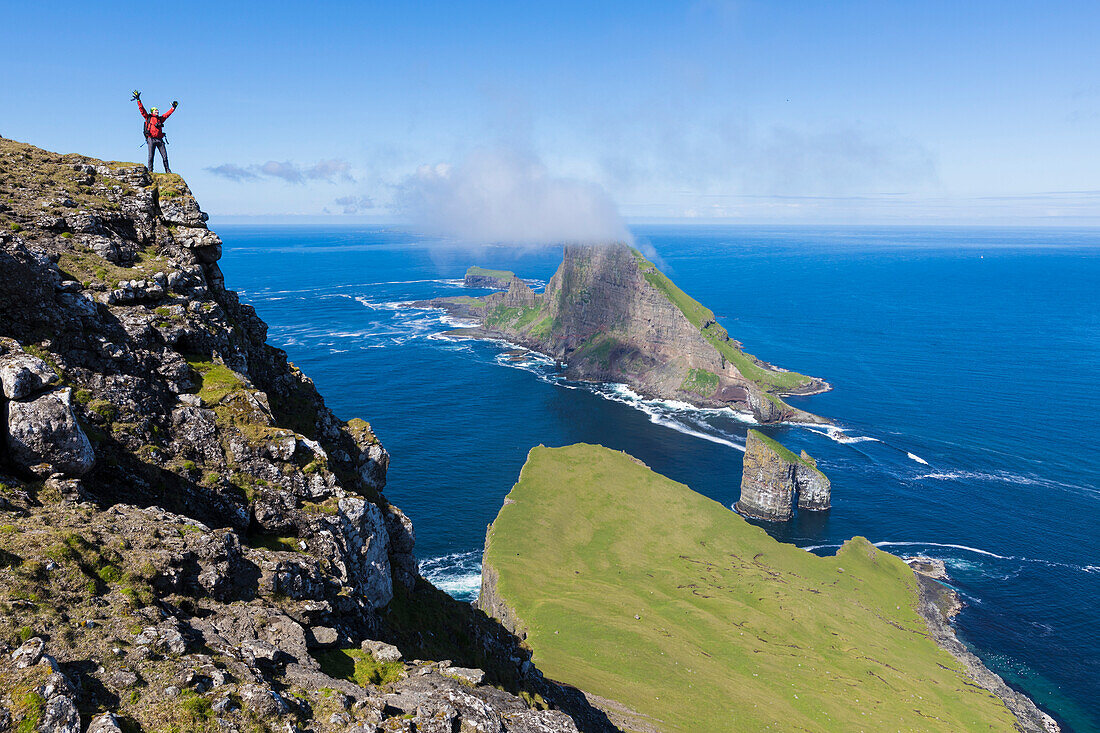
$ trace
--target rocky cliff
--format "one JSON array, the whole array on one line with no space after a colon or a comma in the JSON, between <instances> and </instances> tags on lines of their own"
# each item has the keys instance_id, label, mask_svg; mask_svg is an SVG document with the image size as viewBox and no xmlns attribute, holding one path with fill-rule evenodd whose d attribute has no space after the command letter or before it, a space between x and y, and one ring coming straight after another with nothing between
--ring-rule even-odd
<instances>
[{"instance_id":1,"label":"rocky cliff","mask_svg":"<svg viewBox=\"0 0 1100 733\"><path fill-rule=\"evenodd\" d=\"M825 420L787 405L781 398L786 395L811 394L829 389L824 381L774 367L744 352L715 318L712 312L688 296L637 251L622 245L601 246L566 246L562 263L542 294L536 294L516 279L506 294L497 293L481 298L440 299L414 304L423 307L439 307L479 321L479 329L464 331L465 335L505 338L554 357L566 365L567 375L575 379L624 382L646 396L676 399L707 407L730 407L753 414L760 422L794 421L821 422Z\"/></svg>"},{"instance_id":2,"label":"rocky cliff","mask_svg":"<svg viewBox=\"0 0 1100 733\"><path fill-rule=\"evenodd\" d=\"M793 517L796 503L799 510L820 511L829 509L831 504L831 486L828 478L817 468L816 461L804 451L798 457L776 441L755 430L749 430L746 443L740 498L735 507L744 516L770 521L786 521Z\"/></svg>"},{"instance_id":3,"label":"rocky cliff","mask_svg":"<svg viewBox=\"0 0 1100 733\"><path fill-rule=\"evenodd\" d=\"M553 695L509 633L433 588L417 574L412 523L383 496L389 456L366 421L337 419L306 376L266 341L267 326L226 286L218 264L222 245L182 178L151 174L142 166L53 153L0 138L0 729L78 732L94 716L93 730L207 730L410 731L414 730L571 731L577 728L565 713L534 709L519 698L481 682Z\"/></svg>"}]
</instances>

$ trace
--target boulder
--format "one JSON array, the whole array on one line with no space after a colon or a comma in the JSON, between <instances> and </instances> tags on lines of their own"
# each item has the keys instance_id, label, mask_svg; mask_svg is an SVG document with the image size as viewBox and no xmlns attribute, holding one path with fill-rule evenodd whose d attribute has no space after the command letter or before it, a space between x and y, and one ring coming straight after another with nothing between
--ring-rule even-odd
<instances>
[{"instance_id":1,"label":"boulder","mask_svg":"<svg viewBox=\"0 0 1100 733\"><path fill-rule=\"evenodd\" d=\"M45 646L44 640L39 637L33 637L22 644L16 651L12 653L11 658L15 665L16 669L24 669L36 665L42 658Z\"/></svg>"},{"instance_id":2,"label":"boulder","mask_svg":"<svg viewBox=\"0 0 1100 733\"><path fill-rule=\"evenodd\" d=\"M69 476L81 476L91 470L95 461L95 454L90 442L74 416L71 404L71 389L65 388L47 392L32 400L12 401L7 404L7 446L10 458L19 466L41 476L59 472Z\"/></svg>"},{"instance_id":3,"label":"boulder","mask_svg":"<svg viewBox=\"0 0 1100 733\"><path fill-rule=\"evenodd\" d=\"M119 720L111 711L97 716L91 720L86 733L122 733L122 729Z\"/></svg>"},{"instance_id":4,"label":"boulder","mask_svg":"<svg viewBox=\"0 0 1100 733\"><path fill-rule=\"evenodd\" d=\"M42 718L37 730L43 733L81 733L80 717L73 699L68 695L58 694L51 697L46 701Z\"/></svg>"},{"instance_id":5,"label":"boulder","mask_svg":"<svg viewBox=\"0 0 1100 733\"><path fill-rule=\"evenodd\" d=\"M0 385L2 385L2 396L10 400L21 400L38 393L58 381L58 375L41 359L25 352L14 339L0 339Z\"/></svg>"},{"instance_id":6,"label":"boulder","mask_svg":"<svg viewBox=\"0 0 1100 733\"><path fill-rule=\"evenodd\" d=\"M361 649L365 652L369 653L376 661L383 662L390 662L401 661L403 657L400 651L396 646L380 641L367 639L361 642Z\"/></svg>"}]
</instances>

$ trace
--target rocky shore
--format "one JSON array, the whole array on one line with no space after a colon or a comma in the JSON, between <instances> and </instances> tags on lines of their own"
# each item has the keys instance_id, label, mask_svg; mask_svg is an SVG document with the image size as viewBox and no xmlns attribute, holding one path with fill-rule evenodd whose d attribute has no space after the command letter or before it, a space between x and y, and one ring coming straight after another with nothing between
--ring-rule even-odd
<instances>
[{"instance_id":1,"label":"rocky shore","mask_svg":"<svg viewBox=\"0 0 1100 733\"><path fill-rule=\"evenodd\" d=\"M950 622L961 610L963 605L957 592L944 583L948 578L942 561L925 558L907 558L906 562L913 568L918 580L919 599L918 610L927 623L931 635L938 645L950 652L964 667L972 679L979 685L1000 698L1016 717L1016 729L1022 733L1060 733L1060 727L1053 718L1038 708L1031 699L1008 686L1001 677L984 665L958 638Z\"/></svg>"}]
</instances>

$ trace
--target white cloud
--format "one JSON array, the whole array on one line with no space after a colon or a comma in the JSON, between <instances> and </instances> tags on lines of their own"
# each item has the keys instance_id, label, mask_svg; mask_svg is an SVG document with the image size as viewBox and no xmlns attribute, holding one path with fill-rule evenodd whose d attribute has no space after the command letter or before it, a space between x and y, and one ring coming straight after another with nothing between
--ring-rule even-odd
<instances>
[{"instance_id":1,"label":"white cloud","mask_svg":"<svg viewBox=\"0 0 1100 733\"><path fill-rule=\"evenodd\" d=\"M513 149L481 149L474 151L457 164L424 165L401 183L396 204L421 230L478 243L554 244L568 242L631 242L632 238L610 196L597 184L553 175L536 156Z\"/></svg>"},{"instance_id":2,"label":"white cloud","mask_svg":"<svg viewBox=\"0 0 1100 733\"><path fill-rule=\"evenodd\" d=\"M277 178L293 184L303 184L307 180L322 180L327 182L344 181L352 182L356 180L349 174L350 166L346 161L336 159L321 160L310 166L302 167L289 161L278 161L270 160L262 164L243 167L232 163L228 163L206 168L206 170L219 176L237 182L257 180L262 176Z\"/></svg>"}]
</instances>

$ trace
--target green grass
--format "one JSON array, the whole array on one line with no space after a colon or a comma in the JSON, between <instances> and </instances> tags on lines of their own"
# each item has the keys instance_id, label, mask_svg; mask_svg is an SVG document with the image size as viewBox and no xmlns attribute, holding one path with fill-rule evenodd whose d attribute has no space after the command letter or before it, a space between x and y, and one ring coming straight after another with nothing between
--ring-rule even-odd
<instances>
[{"instance_id":1,"label":"green grass","mask_svg":"<svg viewBox=\"0 0 1100 733\"><path fill-rule=\"evenodd\" d=\"M463 295L461 296L452 296L441 299L452 303L465 305L475 310L480 310L486 307L485 301L479 298L467 295Z\"/></svg>"},{"instance_id":2,"label":"green grass","mask_svg":"<svg viewBox=\"0 0 1100 733\"><path fill-rule=\"evenodd\" d=\"M371 685L384 685L397 681L404 669L402 662L380 662L367 652L357 648L335 649L316 651L314 655L321 667L322 671L334 678L347 680L362 686Z\"/></svg>"},{"instance_id":3,"label":"green grass","mask_svg":"<svg viewBox=\"0 0 1100 733\"><path fill-rule=\"evenodd\" d=\"M301 548L297 537L254 533L246 536L246 542L250 547L278 551L301 552Z\"/></svg>"},{"instance_id":4,"label":"green grass","mask_svg":"<svg viewBox=\"0 0 1100 733\"><path fill-rule=\"evenodd\" d=\"M243 388L244 384L240 377L226 366L210 361L195 359L188 359L188 363L199 376L200 384L198 394L205 405L212 406L217 404L230 394Z\"/></svg>"},{"instance_id":5,"label":"green grass","mask_svg":"<svg viewBox=\"0 0 1100 733\"><path fill-rule=\"evenodd\" d=\"M598 446L578 445L562 448L535 447L490 531L485 561L499 573L498 590L524 622L536 664L547 676L625 704L665 731L803 730L812 731L920 731L1013 730L1014 718L997 697L969 682L957 661L933 642L916 608L915 576L900 559L878 550L862 537L849 541L832 557L821 557L776 541L723 506L653 472L630 457Z\"/></svg>"},{"instance_id":6,"label":"green grass","mask_svg":"<svg viewBox=\"0 0 1100 733\"><path fill-rule=\"evenodd\" d=\"M816 466L808 461L802 459L800 455L794 453L774 439L759 431L751 429L748 432L754 435L761 440L786 461L798 464L820 473Z\"/></svg>"},{"instance_id":7,"label":"green grass","mask_svg":"<svg viewBox=\"0 0 1100 733\"><path fill-rule=\"evenodd\" d=\"M680 389L687 392L693 392L704 397L709 397L717 391L719 384L719 376L707 370L693 368L689 370L688 374L680 385Z\"/></svg>"},{"instance_id":8,"label":"green grass","mask_svg":"<svg viewBox=\"0 0 1100 733\"><path fill-rule=\"evenodd\" d=\"M466 276L491 277L506 281L509 281L515 277L514 273L510 271L483 268L478 266L472 266L466 271Z\"/></svg>"}]
</instances>

